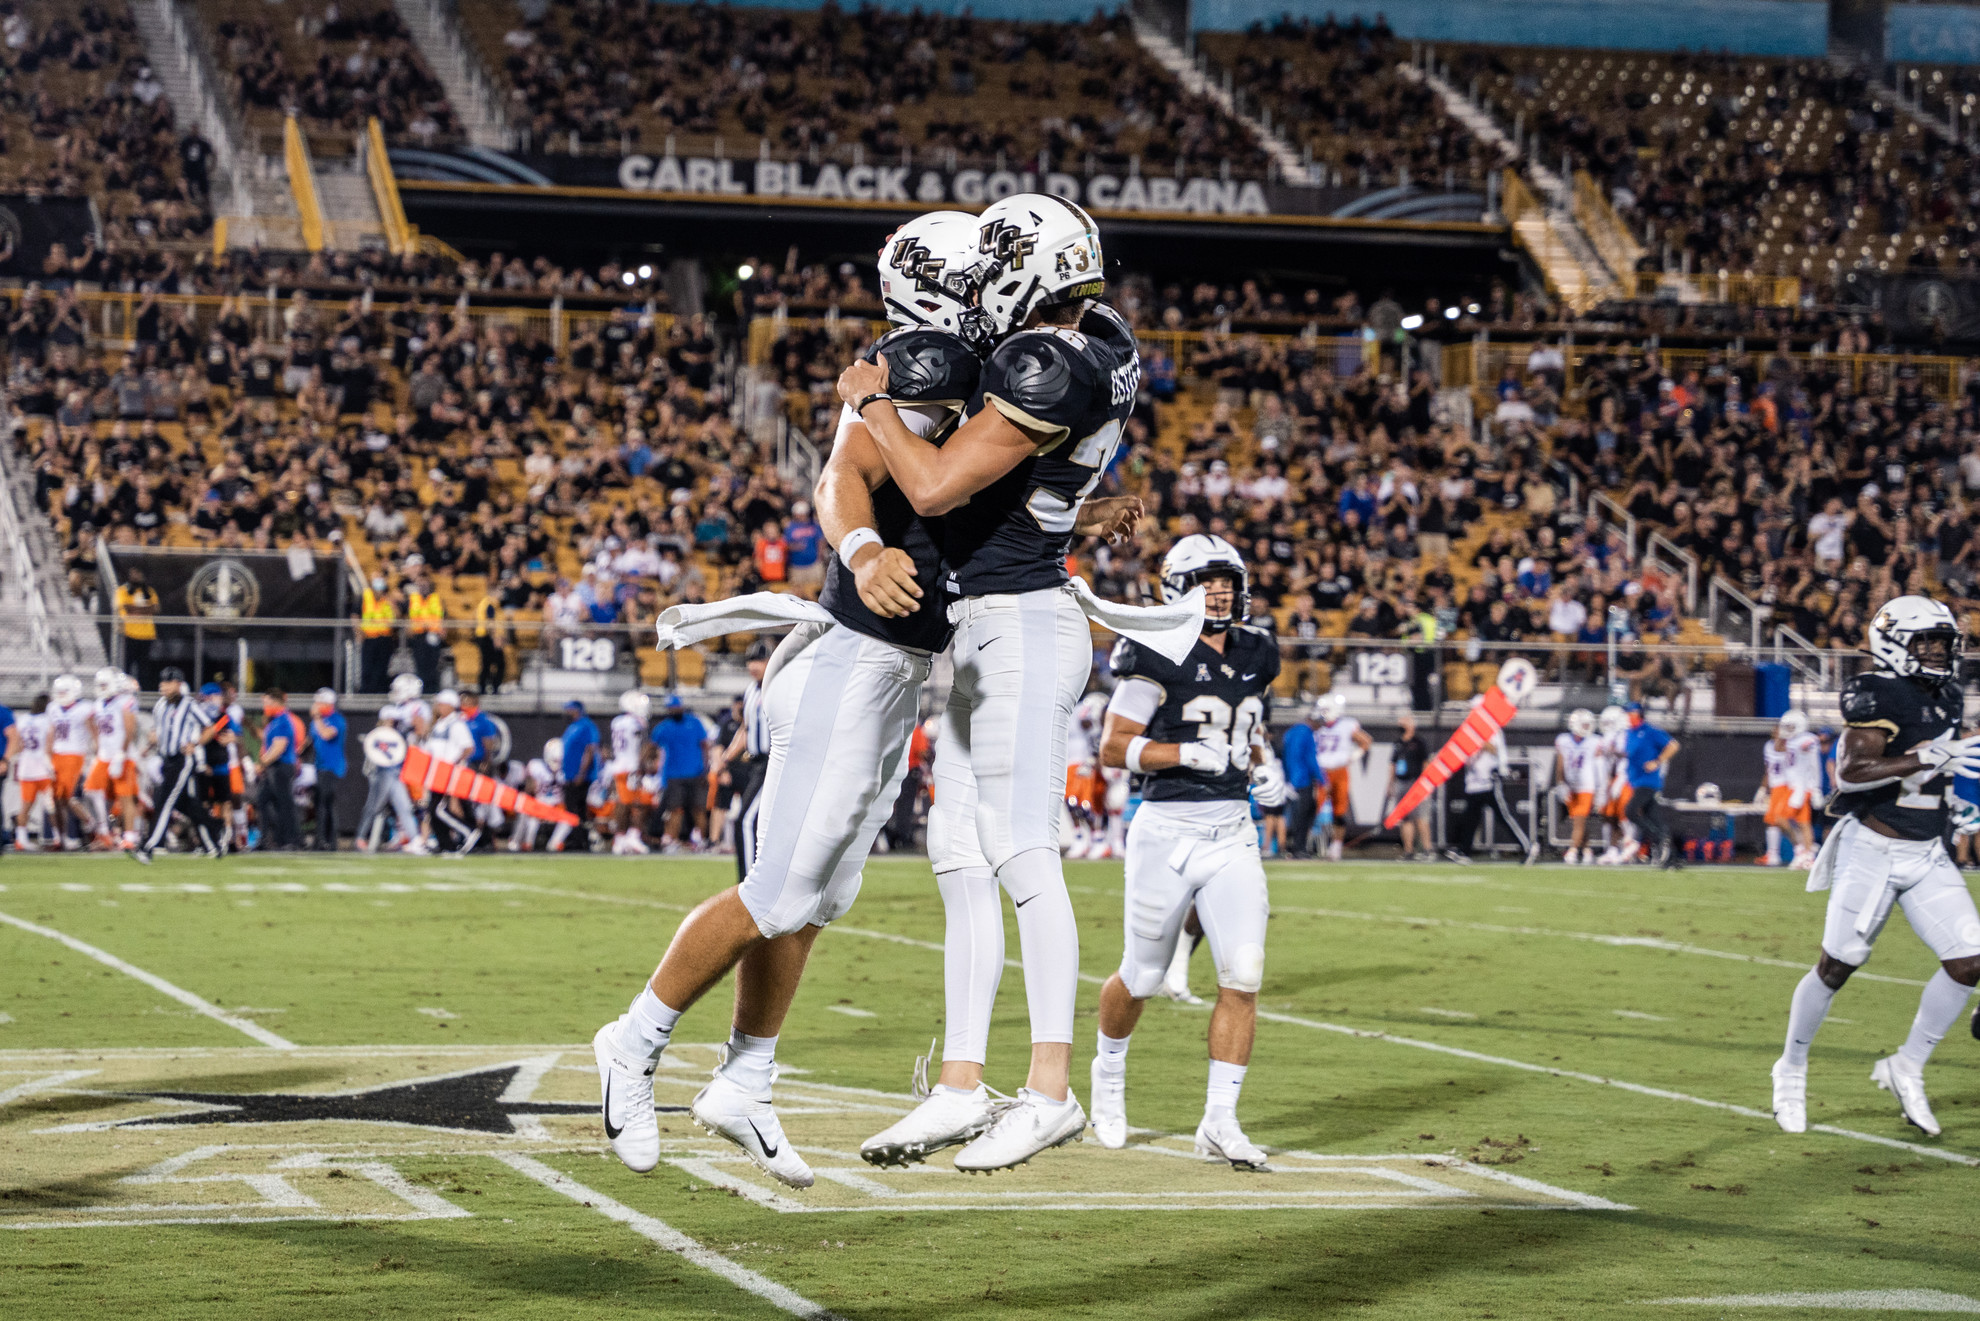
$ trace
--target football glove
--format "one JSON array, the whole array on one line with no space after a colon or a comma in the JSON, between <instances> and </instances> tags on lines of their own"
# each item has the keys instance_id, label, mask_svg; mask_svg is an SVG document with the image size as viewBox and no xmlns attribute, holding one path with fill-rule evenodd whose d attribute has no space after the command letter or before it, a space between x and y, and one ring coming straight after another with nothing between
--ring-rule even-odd
<instances>
[{"instance_id":1,"label":"football glove","mask_svg":"<svg viewBox=\"0 0 1980 1321\"><path fill-rule=\"evenodd\" d=\"M1971 777L1980 776L1980 735L1964 738L1955 738L1949 732L1913 750L1923 767L1946 770L1955 775Z\"/></svg>"},{"instance_id":2,"label":"football glove","mask_svg":"<svg viewBox=\"0 0 1980 1321\"><path fill-rule=\"evenodd\" d=\"M1216 739L1179 744L1179 761L1182 766L1193 771L1209 774L1221 773L1231 765L1231 754L1228 740Z\"/></svg>"},{"instance_id":3,"label":"football glove","mask_svg":"<svg viewBox=\"0 0 1980 1321\"><path fill-rule=\"evenodd\" d=\"M1809 795L1807 790L1798 789L1791 792L1788 801L1789 808L1793 811L1799 811L1808 803Z\"/></svg>"},{"instance_id":4,"label":"football glove","mask_svg":"<svg viewBox=\"0 0 1980 1321\"><path fill-rule=\"evenodd\" d=\"M1980 806L1962 798L1956 798L1953 804L1950 813L1954 835L1962 836L1980 833Z\"/></svg>"}]
</instances>

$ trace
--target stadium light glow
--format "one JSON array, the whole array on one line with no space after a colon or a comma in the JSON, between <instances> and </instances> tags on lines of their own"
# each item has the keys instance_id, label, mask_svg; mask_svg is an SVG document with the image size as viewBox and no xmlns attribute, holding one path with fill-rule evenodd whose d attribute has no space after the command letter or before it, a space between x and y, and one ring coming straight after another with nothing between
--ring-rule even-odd
<instances>
[{"instance_id":1,"label":"stadium light glow","mask_svg":"<svg viewBox=\"0 0 1980 1321\"><path fill-rule=\"evenodd\" d=\"M1456 320L1460 315L1460 308L1454 304L1444 309L1444 315L1447 320Z\"/></svg>"},{"instance_id":2,"label":"stadium light glow","mask_svg":"<svg viewBox=\"0 0 1980 1321\"><path fill-rule=\"evenodd\" d=\"M752 265L744 264L737 269L737 275L739 280L747 281L752 278L755 273Z\"/></svg>"},{"instance_id":3,"label":"stadium light glow","mask_svg":"<svg viewBox=\"0 0 1980 1321\"><path fill-rule=\"evenodd\" d=\"M637 271L638 277L642 280L651 279L654 273L654 268L649 264L642 264Z\"/></svg>"},{"instance_id":4,"label":"stadium light glow","mask_svg":"<svg viewBox=\"0 0 1980 1321\"><path fill-rule=\"evenodd\" d=\"M634 273L630 271L626 271L621 273L621 280L623 284L629 287L633 285L636 281L636 277Z\"/></svg>"},{"instance_id":5,"label":"stadium light glow","mask_svg":"<svg viewBox=\"0 0 1980 1321\"><path fill-rule=\"evenodd\" d=\"M1412 314L1401 319L1400 324L1402 329L1412 331L1421 327L1423 323L1423 316L1416 314Z\"/></svg>"}]
</instances>

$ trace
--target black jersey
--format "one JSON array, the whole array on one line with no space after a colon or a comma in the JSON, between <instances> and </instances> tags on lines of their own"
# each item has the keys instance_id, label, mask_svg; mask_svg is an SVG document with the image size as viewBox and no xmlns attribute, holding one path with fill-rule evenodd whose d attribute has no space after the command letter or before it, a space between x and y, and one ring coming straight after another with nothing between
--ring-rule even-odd
<instances>
[{"instance_id":1,"label":"black jersey","mask_svg":"<svg viewBox=\"0 0 1980 1321\"><path fill-rule=\"evenodd\" d=\"M913 558L922 595L918 608L909 616L886 619L872 613L858 597L853 571L834 552L821 596L821 604L849 629L895 644L939 653L947 647L954 628L947 621L943 568L941 520L920 518L900 488L890 479L873 492L874 528L886 546L904 550ZM864 357L869 361L884 352L889 370L888 392L902 405L923 405L946 413L926 439L939 446L955 428L965 405L976 392L982 363L959 338L947 332L923 327L907 327L891 332L876 342Z\"/></svg>"},{"instance_id":2,"label":"black jersey","mask_svg":"<svg viewBox=\"0 0 1980 1321\"><path fill-rule=\"evenodd\" d=\"M1269 635L1242 625L1229 631L1221 653L1199 638L1182 664L1175 664L1148 647L1124 638L1115 645L1110 664L1117 677L1145 679L1162 690L1161 702L1143 734L1153 741L1165 743L1197 742L1222 736L1234 750L1246 749L1265 720L1265 696L1280 670L1279 650ZM1143 800L1195 802L1246 799L1249 791L1248 759L1213 775L1178 767L1146 773L1140 781Z\"/></svg>"},{"instance_id":3,"label":"black jersey","mask_svg":"<svg viewBox=\"0 0 1980 1321\"><path fill-rule=\"evenodd\" d=\"M1887 755L1903 755L1944 734L1957 734L1963 711L1963 692L1958 682L1873 672L1856 676L1845 685L1840 698L1841 714L1849 727L1883 730L1887 735ZM1901 838L1922 840L1940 837L1947 827L1954 777L1940 770L1927 770L1874 789L1837 794L1828 809L1834 815L1876 820L1892 828Z\"/></svg>"},{"instance_id":4,"label":"black jersey","mask_svg":"<svg viewBox=\"0 0 1980 1321\"><path fill-rule=\"evenodd\" d=\"M1096 305L1075 328L1053 327L1017 332L1001 343L984 365L978 397L970 404L970 414L991 406L1028 431L1051 433L1036 452L946 517L947 550L957 592L966 597L1056 588L1067 581L1065 562L1080 507L1111 463L1134 405L1139 383L1138 351L1131 329L1112 308Z\"/></svg>"}]
</instances>

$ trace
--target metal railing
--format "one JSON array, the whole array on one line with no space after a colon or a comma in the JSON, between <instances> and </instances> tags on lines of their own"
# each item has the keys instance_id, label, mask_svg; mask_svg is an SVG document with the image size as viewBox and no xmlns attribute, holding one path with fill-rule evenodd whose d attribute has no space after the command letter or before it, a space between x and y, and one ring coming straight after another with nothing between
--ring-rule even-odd
<instances>
[{"instance_id":1,"label":"metal railing","mask_svg":"<svg viewBox=\"0 0 1980 1321\"><path fill-rule=\"evenodd\" d=\"M188 117L196 116L214 152L216 163L229 182L234 213L250 217L255 213L250 181L255 168L245 155L252 150L243 122L230 98L218 89L224 81L196 21L173 0L152 0L169 29L197 105L184 108Z\"/></svg>"},{"instance_id":2,"label":"metal railing","mask_svg":"<svg viewBox=\"0 0 1980 1321\"><path fill-rule=\"evenodd\" d=\"M1707 588L1705 623L1711 631L1725 637L1744 636L1748 639L1747 645L1757 652L1762 646L1763 622L1771 616L1771 608L1754 601L1723 575L1714 574Z\"/></svg>"},{"instance_id":3,"label":"metal railing","mask_svg":"<svg viewBox=\"0 0 1980 1321\"><path fill-rule=\"evenodd\" d=\"M1612 498L1603 492L1598 491L1591 493L1587 508L1589 517L1617 525L1623 530L1625 538L1625 549L1628 559L1634 563L1637 555L1638 539L1638 520Z\"/></svg>"},{"instance_id":4,"label":"metal railing","mask_svg":"<svg viewBox=\"0 0 1980 1321\"><path fill-rule=\"evenodd\" d=\"M1800 303L1802 283L1797 277L1730 272L1722 269L1716 272L1642 271L1621 274L1621 282L1640 299L1673 298L1681 302L1792 308Z\"/></svg>"},{"instance_id":5,"label":"metal railing","mask_svg":"<svg viewBox=\"0 0 1980 1321\"><path fill-rule=\"evenodd\" d=\"M290 114L285 118L283 131L284 157L288 172L290 189L301 225L301 234L304 246L309 252L320 252L325 245L325 223L317 187L315 169L308 146L294 115Z\"/></svg>"},{"instance_id":6,"label":"metal railing","mask_svg":"<svg viewBox=\"0 0 1980 1321\"><path fill-rule=\"evenodd\" d=\"M1576 170L1573 176L1573 213L1583 232L1618 283L1628 287L1633 278L1636 264L1644 254L1644 250L1614 210L1609 200L1585 170Z\"/></svg>"},{"instance_id":7,"label":"metal railing","mask_svg":"<svg viewBox=\"0 0 1980 1321\"><path fill-rule=\"evenodd\" d=\"M1773 631L1773 654L1776 662L1785 664L1805 681L1825 691L1838 688L1837 675L1844 667L1843 662L1850 654L1819 648L1792 628L1778 624Z\"/></svg>"},{"instance_id":8,"label":"metal railing","mask_svg":"<svg viewBox=\"0 0 1980 1321\"><path fill-rule=\"evenodd\" d=\"M1914 368L1926 393L1941 400L1950 400L1964 388L1968 360L1949 356L1791 353L1785 355L1798 373L1819 364L1849 379L1856 392L1861 394L1867 381L1889 381L1900 367ZM1475 390L1489 393L1509 365L1524 382L1527 359L1537 345L1535 340L1491 341L1481 335L1473 340L1444 346L1444 380L1454 384L1468 384ZM1653 352L1672 377L1681 378L1686 370L1704 369L1715 350L1728 362L1742 351L1735 337L1723 350L1656 345L1640 349L1622 347L1611 350L1611 357L1626 354L1635 362ZM1575 342L1571 334L1552 341L1565 358L1564 397L1579 392L1586 383L1586 363L1593 345ZM1749 354L1762 369L1776 352L1762 346Z\"/></svg>"},{"instance_id":9,"label":"metal railing","mask_svg":"<svg viewBox=\"0 0 1980 1321\"><path fill-rule=\"evenodd\" d=\"M1681 575L1684 586L1683 597L1685 613L1691 616L1697 614L1700 565L1696 556L1682 549L1661 532L1652 531L1646 540L1642 559L1645 568L1661 569Z\"/></svg>"}]
</instances>

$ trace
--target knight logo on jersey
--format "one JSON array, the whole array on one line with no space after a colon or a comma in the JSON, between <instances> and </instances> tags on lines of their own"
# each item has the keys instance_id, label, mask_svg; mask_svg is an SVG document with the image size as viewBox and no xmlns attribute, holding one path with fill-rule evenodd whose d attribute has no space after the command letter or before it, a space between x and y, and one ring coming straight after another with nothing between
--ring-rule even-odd
<instances>
[{"instance_id":1,"label":"knight logo on jersey","mask_svg":"<svg viewBox=\"0 0 1980 1321\"><path fill-rule=\"evenodd\" d=\"M980 252L992 258L1009 270L1015 271L1024 269L1024 257L1035 249L1037 239L1009 221L997 220L983 226L979 244Z\"/></svg>"}]
</instances>

